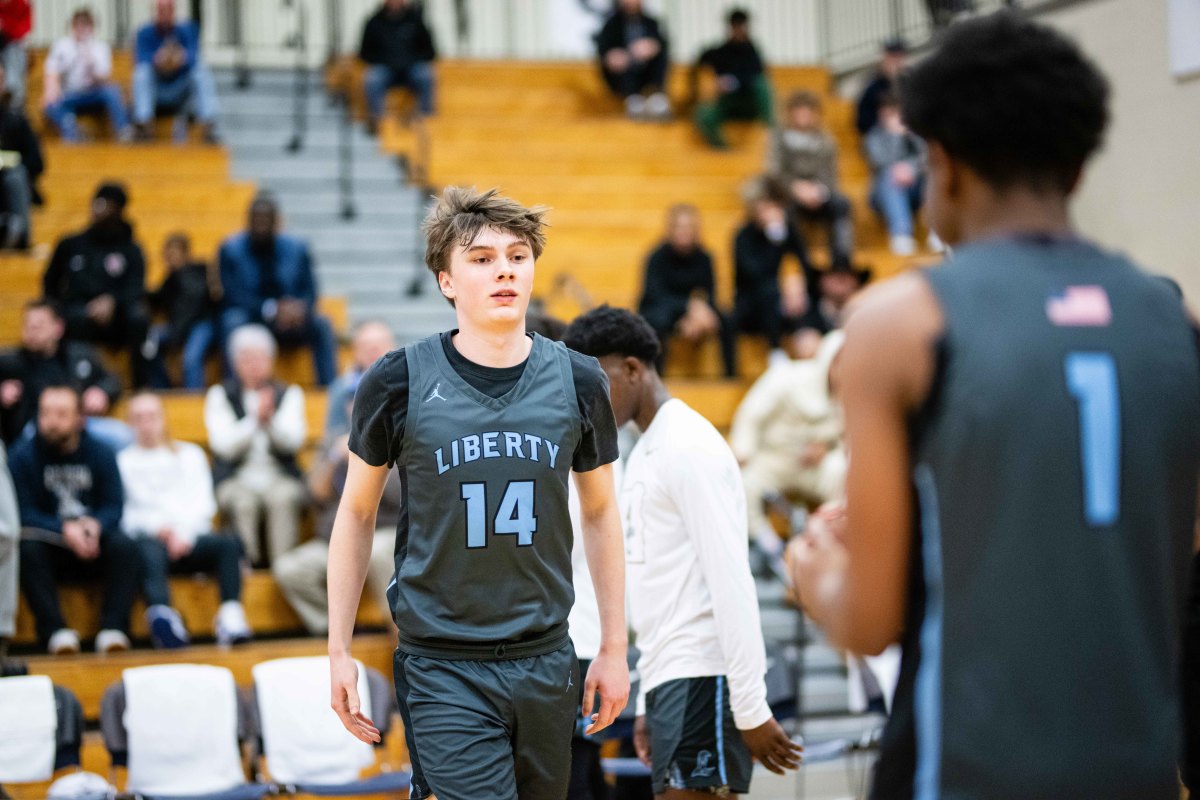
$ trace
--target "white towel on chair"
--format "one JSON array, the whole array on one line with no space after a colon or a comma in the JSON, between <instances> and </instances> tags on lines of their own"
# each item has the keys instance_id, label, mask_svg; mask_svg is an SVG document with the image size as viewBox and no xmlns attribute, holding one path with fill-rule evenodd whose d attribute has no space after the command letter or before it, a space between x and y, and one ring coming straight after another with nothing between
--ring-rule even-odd
<instances>
[{"instance_id":1,"label":"white towel on chair","mask_svg":"<svg viewBox=\"0 0 1200 800\"><path fill-rule=\"evenodd\" d=\"M347 731L329 704L329 659L322 656L278 659L257 664L252 670L254 679L267 767L273 780L282 783L336 784L358 780L362 769L375 763L372 746L360 741ZM365 667L357 661L358 669L358 690L362 709L371 708Z\"/></svg>"},{"instance_id":2,"label":"white towel on chair","mask_svg":"<svg viewBox=\"0 0 1200 800\"><path fill-rule=\"evenodd\" d=\"M57 723L56 705L51 680L45 676L21 676L0 679L0 783L22 783L47 781L53 776L56 751Z\"/></svg>"},{"instance_id":3,"label":"white towel on chair","mask_svg":"<svg viewBox=\"0 0 1200 800\"><path fill-rule=\"evenodd\" d=\"M245 783L238 741L237 689L232 673L224 667L184 664L171 664L128 669L122 674L127 701L123 721L127 733L129 750L127 791L146 794L191 795L223 791Z\"/></svg>"}]
</instances>

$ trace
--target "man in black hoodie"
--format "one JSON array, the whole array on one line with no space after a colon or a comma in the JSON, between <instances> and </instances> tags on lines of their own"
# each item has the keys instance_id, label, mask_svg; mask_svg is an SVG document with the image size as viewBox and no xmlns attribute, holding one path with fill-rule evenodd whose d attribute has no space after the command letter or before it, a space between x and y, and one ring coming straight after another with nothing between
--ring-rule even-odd
<instances>
[{"instance_id":1,"label":"man in black hoodie","mask_svg":"<svg viewBox=\"0 0 1200 800\"><path fill-rule=\"evenodd\" d=\"M700 57L697 68L707 67L715 73L717 84L717 97L696 107L695 121L701 133L712 147L722 149L728 146L720 128L727 119L759 120L769 125L773 122L774 103L770 83L766 75L763 61L749 35L749 13L739 7L728 14L728 39L720 45L705 51Z\"/></svg>"},{"instance_id":2,"label":"man in black hoodie","mask_svg":"<svg viewBox=\"0 0 1200 800\"><path fill-rule=\"evenodd\" d=\"M79 652L79 634L67 627L57 597L57 583L60 578L103 578L106 584L96 648L98 652L130 649L128 634L131 609L138 586L140 572L136 544L119 529L123 505L123 489L114 452L84 431L80 396L72 386L46 387L39 400L37 437L20 442L11 452L10 467L21 516L20 587L35 617L39 639L52 654Z\"/></svg>"},{"instance_id":3,"label":"man in black hoodie","mask_svg":"<svg viewBox=\"0 0 1200 800\"><path fill-rule=\"evenodd\" d=\"M5 442L10 444L17 439L30 421L36 416L38 399L44 387L58 385L71 385L81 394L83 411L88 416L107 414L121 390L121 382L105 368L97 353L84 343L63 341L64 327L61 311L53 300L37 299L25 305L19 349L0 354L0 434Z\"/></svg>"},{"instance_id":4,"label":"man in black hoodie","mask_svg":"<svg viewBox=\"0 0 1200 800\"><path fill-rule=\"evenodd\" d=\"M59 302L64 308L67 338L124 347L129 351L133 384L137 388L146 384L146 361L142 353L148 329L145 282L145 259L140 246L134 241L132 225L121 216L128 200L124 189L119 183L107 182L99 186L92 202L90 227L81 232L59 240L43 279L43 295Z\"/></svg>"},{"instance_id":5,"label":"man in black hoodie","mask_svg":"<svg viewBox=\"0 0 1200 800\"><path fill-rule=\"evenodd\" d=\"M427 116L434 114L435 80L432 63L437 58L432 35L425 23L420 5L406 0L386 0L379 10L369 18L364 28L359 56L368 66L363 80L368 104L368 133L376 134L388 90L394 86L402 86L416 93L421 114Z\"/></svg>"},{"instance_id":6,"label":"man in black hoodie","mask_svg":"<svg viewBox=\"0 0 1200 800\"><path fill-rule=\"evenodd\" d=\"M641 0L618 0L616 7L597 35L596 40L602 75L611 91L624 99L627 115L633 118L649 117L662 119L670 116L670 103L664 91L668 66L668 42L656 19L644 13Z\"/></svg>"}]
</instances>

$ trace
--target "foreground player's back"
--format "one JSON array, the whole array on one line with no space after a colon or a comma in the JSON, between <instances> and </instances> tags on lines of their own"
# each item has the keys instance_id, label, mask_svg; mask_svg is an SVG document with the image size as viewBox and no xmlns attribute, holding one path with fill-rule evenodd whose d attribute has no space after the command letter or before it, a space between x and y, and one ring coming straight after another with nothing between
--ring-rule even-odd
<instances>
[{"instance_id":1,"label":"foreground player's back","mask_svg":"<svg viewBox=\"0 0 1200 800\"><path fill-rule=\"evenodd\" d=\"M1079 240L1012 238L980 243L963 249L950 265L926 274L945 319L938 373L914 430L912 459L920 516L906 644L908 658L878 789L906 784L942 797L1176 797L1175 765L1179 732L1177 674L1181 600L1195 517L1200 434L1200 364L1192 328L1174 286Z\"/></svg>"}]
</instances>

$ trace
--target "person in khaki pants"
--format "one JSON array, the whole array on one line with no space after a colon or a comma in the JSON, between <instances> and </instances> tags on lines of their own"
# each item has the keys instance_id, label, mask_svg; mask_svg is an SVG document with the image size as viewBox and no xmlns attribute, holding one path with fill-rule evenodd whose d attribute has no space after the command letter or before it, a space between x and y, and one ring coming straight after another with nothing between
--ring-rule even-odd
<instances>
[{"instance_id":1,"label":"person in khaki pants","mask_svg":"<svg viewBox=\"0 0 1200 800\"><path fill-rule=\"evenodd\" d=\"M846 466L845 452L842 446L842 419L831 389L830 366L841 343L841 332L834 332L826 337L816 358L783 362L771 367L750 389L734 417L730 435L731 445L742 467L742 477L746 493L750 536L771 552L777 542L762 505L765 497L776 492L797 492L810 504L819 505L842 496Z\"/></svg>"},{"instance_id":2,"label":"person in khaki pants","mask_svg":"<svg viewBox=\"0 0 1200 800\"><path fill-rule=\"evenodd\" d=\"M325 635L328 630L327 568L330 536L345 483L349 464L348 433L335 438L331 446L323 449L307 480L309 493L319 509L314 538L275 559L273 573L277 584L311 635ZM395 572L394 549L402 499L401 483L398 474L392 471L385 485L376 518L376 525L368 567L367 584L380 608L387 612L390 608L386 592Z\"/></svg>"},{"instance_id":3,"label":"person in khaki pants","mask_svg":"<svg viewBox=\"0 0 1200 800\"><path fill-rule=\"evenodd\" d=\"M204 416L210 447L214 456L214 475L218 507L230 520L244 544L247 557L254 565L268 564L272 558L290 550L297 543L299 520L307 496L295 455L304 442L307 433L304 392L296 385L286 386L273 378L276 343L264 326L247 325L233 331L228 347L235 378L210 388L205 399ZM260 547L259 525L265 516L267 548Z\"/></svg>"}]
</instances>

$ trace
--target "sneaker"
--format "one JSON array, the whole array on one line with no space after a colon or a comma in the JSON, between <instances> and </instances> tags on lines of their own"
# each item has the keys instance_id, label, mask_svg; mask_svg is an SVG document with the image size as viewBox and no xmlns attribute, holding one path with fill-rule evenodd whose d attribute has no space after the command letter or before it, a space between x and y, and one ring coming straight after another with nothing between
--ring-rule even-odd
<instances>
[{"instance_id":1,"label":"sneaker","mask_svg":"<svg viewBox=\"0 0 1200 800\"><path fill-rule=\"evenodd\" d=\"M74 629L64 628L56 631L51 635L48 644L48 652L52 655L68 655L80 653L81 648L80 639L78 634Z\"/></svg>"},{"instance_id":2,"label":"sneaker","mask_svg":"<svg viewBox=\"0 0 1200 800\"><path fill-rule=\"evenodd\" d=\"M95 642L95 649L97 653L104 654L129 650L131 646L130 640L124 632L113 629L105 629L98 632Z\"/></svg>"},{"instance_id":3,"label":"sneaker","mask_svg":"<svg viewBox=\"0 0 1200 800\"><path fill-rule=\"evenodd\" d=\"M931 252L939 254L944 253L946 249L945 245L934 231L929 231L926 241L926 246Z\"/></svg>"},{"instance_id":4,"label":"sneaker","mask_svg":"<svg viewBox=\"0 0 1200 800\"><path fill-rule=\"evenodd\" d=\"M126 127L117 132L116 138L119 143L130 143L134 141L135 137L135 129L131 126L126 126Z\"/></svg>"},{"instance_id":5,"label":"sneaker","mask_svg":"<svg viewBox=\"0 0 1200 800\"><path fill-rule=\"evenodd\" d=\"M914 254L916 250L916 243L914 239L911 235L897 235L890 238L890 247L893 254L897 256L910 256Z\"/></svg>"},{"instance_id":6,"label":"sneaker","mask_svg":"<svg viewBox=\"0 0 1200 800\"><path fill-rule=\"evenodd\" d=\"M629 95L625 100L626 115L632 119L640 119L646 112L646 99L642 96L638 94Z\"/></svg>"},{"instance_id":7,"label":"sneaker","mask_svg":"<svg viewBox=\"0 0 1200 800\"><path fill-rule=\"evenodd\" d=\"M648 97L645 104L645 108L647 115L659 119L668 119L671 115L670 103L666 94L662 92L655 92Z\"/></svg>"},{"instance_id":8,"label":"sneaker","mask_svg":"<svg viewBox=\"0 0 1200 800\"><path fill-rule=\"evenodd\" d=\"M224 646L235 645L249 641L252 637L242 604L237 601L226 601L220 605L214 624L218 644Z\"/></svg>"},{"instance_id":9,"label":"sneaker","mask_svg":"<svg viewBox=\"0 0 1200 800\"><path fill-rule=\"evenodd\" d=\"M189 635L178 612L167 605L158 604L149 607L146 611L146 617L148 622L152 644L156 649L177 649L186 646L189 642Z\"/></svg>"}]
</instances>

